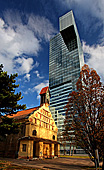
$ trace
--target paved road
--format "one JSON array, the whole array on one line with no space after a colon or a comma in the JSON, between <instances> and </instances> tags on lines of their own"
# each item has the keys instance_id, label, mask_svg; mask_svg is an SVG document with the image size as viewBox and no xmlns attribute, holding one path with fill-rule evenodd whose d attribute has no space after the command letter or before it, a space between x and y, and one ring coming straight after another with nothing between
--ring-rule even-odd
<instances>
[{"instance_id":1,"label":"paved road","mask_svg":"<svg viewBox=\"0 0 104 170\"><path fill-rule=\"evenodd\" d=\"M32 161L25 160L13 159L7 158L9 159L5 158L5 159L3 157L3 160L6 160L13 162L11 163L13 164L21 166L27 166L40 169L49 170L82 170L86 169L86 167L90 166L94 166L93 162L91 161L89 160L91 159L85 158L86 159L78 158L59 158L51 159L35 160L30 160Z\"/></svg>"}]
</instances>

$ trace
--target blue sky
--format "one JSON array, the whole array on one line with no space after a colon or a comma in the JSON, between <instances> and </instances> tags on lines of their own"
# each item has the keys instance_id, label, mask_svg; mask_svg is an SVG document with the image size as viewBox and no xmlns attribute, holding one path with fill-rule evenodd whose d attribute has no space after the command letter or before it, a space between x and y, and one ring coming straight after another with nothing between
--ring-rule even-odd
<instances>
[{"instance_id":1,"label":"blue sky","mask_svg":"<svg viewBox=\"0 0 104 170\"><path fill-rule=\"evenodd\" d=\"M17 81L20 85L17 91L21 91L24 98L19 102L22 104L26 104L28 109L29 108L36 106L40 104L39 97L39 93L42 87L47 86L49 82L49 42L51 38L59 32L59 17L72 10L74 14L84 53L86 63L91 67L95 69L101 77L102 81L104 81L104 27L104 0L0 0L0 63L3 63L5 72L7 70L9 74L18 72L18 76Z\"/></svg>"}]
</instances>

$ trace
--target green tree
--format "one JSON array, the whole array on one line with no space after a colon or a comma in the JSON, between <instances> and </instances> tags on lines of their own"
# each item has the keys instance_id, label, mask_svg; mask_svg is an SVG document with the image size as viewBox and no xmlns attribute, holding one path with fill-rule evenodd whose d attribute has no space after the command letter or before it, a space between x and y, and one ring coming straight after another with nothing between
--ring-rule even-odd
<instances>
[{"instance_id":1,"label":"green tree","mask_svg":"<svg viewBox=\"0 0 104 170\"><path fill-rule=\"evenodd\" d=\"M91 160L95 162L95 167L97 163L97 161L95 151L97 148L101 159L102 157L103 159L103 167L104 165L104 87L100 80L100 78L96 71L93 69L89 69L88 65L84 65L80 73L80 76L76 85L77 89L76 93L74 90L73 92L69 94L68 102L66 106L66 115L67 121L73 120L72 121L72 126L74 129L75 140L77 145L84 149L86 153L90 155ZM68 120L67 115L70 115Z\"/></svg>"},{"instance_id":2,"label":"green tree","mask_svg":"<svg viewBox=\"0 0 104 170\"><path fill-rule=\"evenodd\" d=\"M0 68L0 136L5 137L5 135L8 135L12 133L18 133L19 124L14 121L14 120L7 117L7 115L9 115L17 113L18 110L25 109L26 107L27 106L23 104L23 105L18 104L17 102L23 98L21 95L21 91L20 93L15 93L15 89L19 87L20 86L15 84L16 80L14 79L19 75L15 74L8 75L7 72L3 71L3 66L1 63Z\"/></svg>"},{"instance_id":3,"label":"green tree","mask_svg":"<svg viewBox=\"0 0 104 170\"><path fill-rule=\"evenodd\" d=\"M16 123L14 119L6 117L7 116L3 116L1 119L0 126L0 135L4 138L8 135L12 134L16 134L19 133L19 129L21 124L20 123Z\"/></svg>"},{"instance_id":4,"label":"green tree","mask_svg":"<svg viewBox=\"0 0 104 170\"><path fill-rule=\"evenodd\" d=\"M6 114L6 115L11 114L13 114L17 112L17 110L25 109L26 107L26 105L21 105L17 103L17 102L23 98L21 95L21 92L17 93L15 93L15 89L19 87L20 86L15 84L16 80L15 79L18 75L17 73L15 74L8 75L7 72L6 72L2 70L3 66L4 65L0 65L0 116Z\"/></svg>"}]
</instances>

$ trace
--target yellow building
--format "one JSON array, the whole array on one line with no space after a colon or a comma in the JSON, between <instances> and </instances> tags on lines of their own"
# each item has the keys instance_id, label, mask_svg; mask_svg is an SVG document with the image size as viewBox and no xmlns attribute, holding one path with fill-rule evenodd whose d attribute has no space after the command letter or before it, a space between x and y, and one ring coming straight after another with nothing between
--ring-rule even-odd
<instances>
[{"instance_id":1,"label":"yellow building","mask_svg":"<svg viewBox=\"0 0 104 170\"><path fill-rule=\"evenodd\" d=\"M18 113L8 117L10 117L16 119L16 121L20 122L24 125L22 129L22 133L23 135L17 140L19 141L18 144L19 145L18 150L18 157L21 158L32 158L36 157L43 158L51 158L55 156L59 157L58 156L60 155L60 145L57 141L57 132L58 130L53 118L49 109L49 100L50 98L49 89L50 88L46 87L42 89L40 93L41 99L40 106L38 107L33 108L17 112Z\"/></svg>"}]
</instances>

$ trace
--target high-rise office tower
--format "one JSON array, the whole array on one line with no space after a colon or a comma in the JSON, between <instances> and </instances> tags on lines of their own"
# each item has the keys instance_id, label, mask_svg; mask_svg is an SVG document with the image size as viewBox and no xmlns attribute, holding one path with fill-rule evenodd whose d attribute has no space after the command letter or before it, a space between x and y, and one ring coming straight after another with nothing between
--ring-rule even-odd
<instances>
[{"instance_id":1,"label":"high-rise office tower","mask_svg":"<svg viewBox=\"0 0 104 170\"><path fill-rule=\"evenodd\" d=\"M65 111L64 107L67 103L67 99L70 92L76 90L76 83L79 77L80 72L81 68L84 64L84 60L83 53L80 40L72 11L71 11L59 18L60 26L60 32L54 37L50 40L49 69L49 85L51 97L50 101L50 105L52 108L53 116L56 123L59 131L62 131L64 120Z\"/></svg>"}]
</instances>

